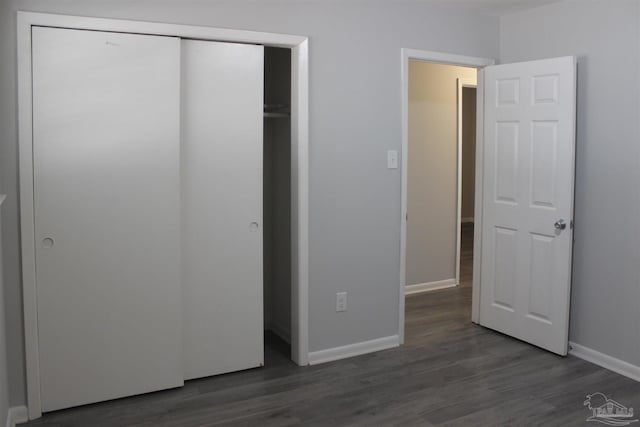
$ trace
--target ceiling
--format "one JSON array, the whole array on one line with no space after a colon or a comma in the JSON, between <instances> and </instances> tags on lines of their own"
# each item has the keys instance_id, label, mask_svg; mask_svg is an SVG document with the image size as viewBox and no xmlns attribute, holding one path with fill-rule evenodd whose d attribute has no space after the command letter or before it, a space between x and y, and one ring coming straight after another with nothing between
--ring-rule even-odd
<instances>
[{"instance_id":1,"label":"ceiling","mask_svg":"<svg viewBox=\"0 0 640 427\"><path fill-rule=\"evenodd\" d=\"M428 1L442 5L462 7L475 11L495 15L501 15L542 6L551 3L556 3L564 0L428 0Z\"/></svg>"}]
</instances>

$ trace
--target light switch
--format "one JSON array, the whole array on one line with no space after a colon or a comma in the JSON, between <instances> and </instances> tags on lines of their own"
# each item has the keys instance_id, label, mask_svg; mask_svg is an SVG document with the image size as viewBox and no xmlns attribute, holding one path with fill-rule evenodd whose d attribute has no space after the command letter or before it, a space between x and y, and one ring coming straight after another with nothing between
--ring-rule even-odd
<instances>
[{"instance_id":1,"label":"light switch","mask_svg":"<svg viewBox=\"0 0 640 427\"><path fill-rule=\"evenodd\" d=\"M398 167L398 151L396 150L391 150L387 151L387 168L390 169L397 169Z\"/></svg>"}]
</instances>

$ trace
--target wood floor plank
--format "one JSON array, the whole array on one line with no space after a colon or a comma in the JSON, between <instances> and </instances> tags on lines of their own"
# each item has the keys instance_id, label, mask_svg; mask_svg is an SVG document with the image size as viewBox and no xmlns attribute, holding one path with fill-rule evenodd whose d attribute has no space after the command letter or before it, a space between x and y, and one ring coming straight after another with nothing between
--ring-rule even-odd
<instances>
[{"instance_id":1,"label":"wood floor plank","mask_svg":"<svg viewBox=\"0 0 640 427\"><path fill-rule=\"evenodd\" d=\"M582 405L586 395L598 391L640 412L640 383L571 356L564 358L470 323L473 226L465 224L463 228L461 286L409 296L406 301L406 344L402 347L311 367L298 367L290 361L283 343L270 336L266 351L264 368L256 369L187 382L183 388L165 391L50 413L25 425L29 427L105 427L120 426L159 427L238 426L280 427L299 426L426 426L584 426L590 412Z\"/></svg>"}]
</instances>

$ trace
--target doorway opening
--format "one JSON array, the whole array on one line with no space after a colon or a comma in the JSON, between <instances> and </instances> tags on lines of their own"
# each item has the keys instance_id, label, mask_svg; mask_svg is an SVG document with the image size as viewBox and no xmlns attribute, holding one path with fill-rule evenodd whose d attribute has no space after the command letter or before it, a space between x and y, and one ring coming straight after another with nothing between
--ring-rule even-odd
<instances>
[{"instance_id":1,"label":"doorway opening","mask_svg":"<svg viewBox=\"0 0 640 427\"><path fill-rule=\"evenodd\" d=\"M264 336L265 367L288 362L291 357L291 324L292 280L291 209L291 49L271 47L264 47L264 108L263 133L264 137L263 158L263 307L265 338Z\"/></svg>"},{"instance_id":2,"label":"doorway opening","mask_svg":"<svg viewBox=\"0 0 640 427\"><path fill-rule=\"evenodd\" d=\"M449 312L453 310L471 316L471 288L473 269L473 254L475 147L477 70L475 68L433 63L417 60L408 60L408 123L406 271L407 317L421 316L420 307L438 300L437 307L431 307L431 313L437 313L439 307ZM454 306L442 299L456 300Z\"/></svg>"}]
</instances>

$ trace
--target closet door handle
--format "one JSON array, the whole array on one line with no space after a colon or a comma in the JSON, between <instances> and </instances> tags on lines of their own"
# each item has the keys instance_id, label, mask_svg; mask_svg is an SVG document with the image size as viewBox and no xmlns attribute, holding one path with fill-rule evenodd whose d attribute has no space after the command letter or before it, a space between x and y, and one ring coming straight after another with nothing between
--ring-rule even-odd
<instances>
[{"instance_id":1,"label":"closet door handle","mask_svg":"<svg viewBox=\"0 0 640 427\"><path fill-rule=\"evenodd\" d=\"M46 237L42 239L42 244L44 248L49 248L53 247L55 242L54 242L53 238L49 237Z\"/></svg>"},{"instance_id":2,"label":"closet door handle","mask_svg":"<svg viewBox=\"0 0 640 427\"><path fill-rule=\"evenodd\" d=\"M253 232L257 231L259 228L259 223L256 221L254 221L249 223L249 230Z\"/></svg>"}]
</instances>

